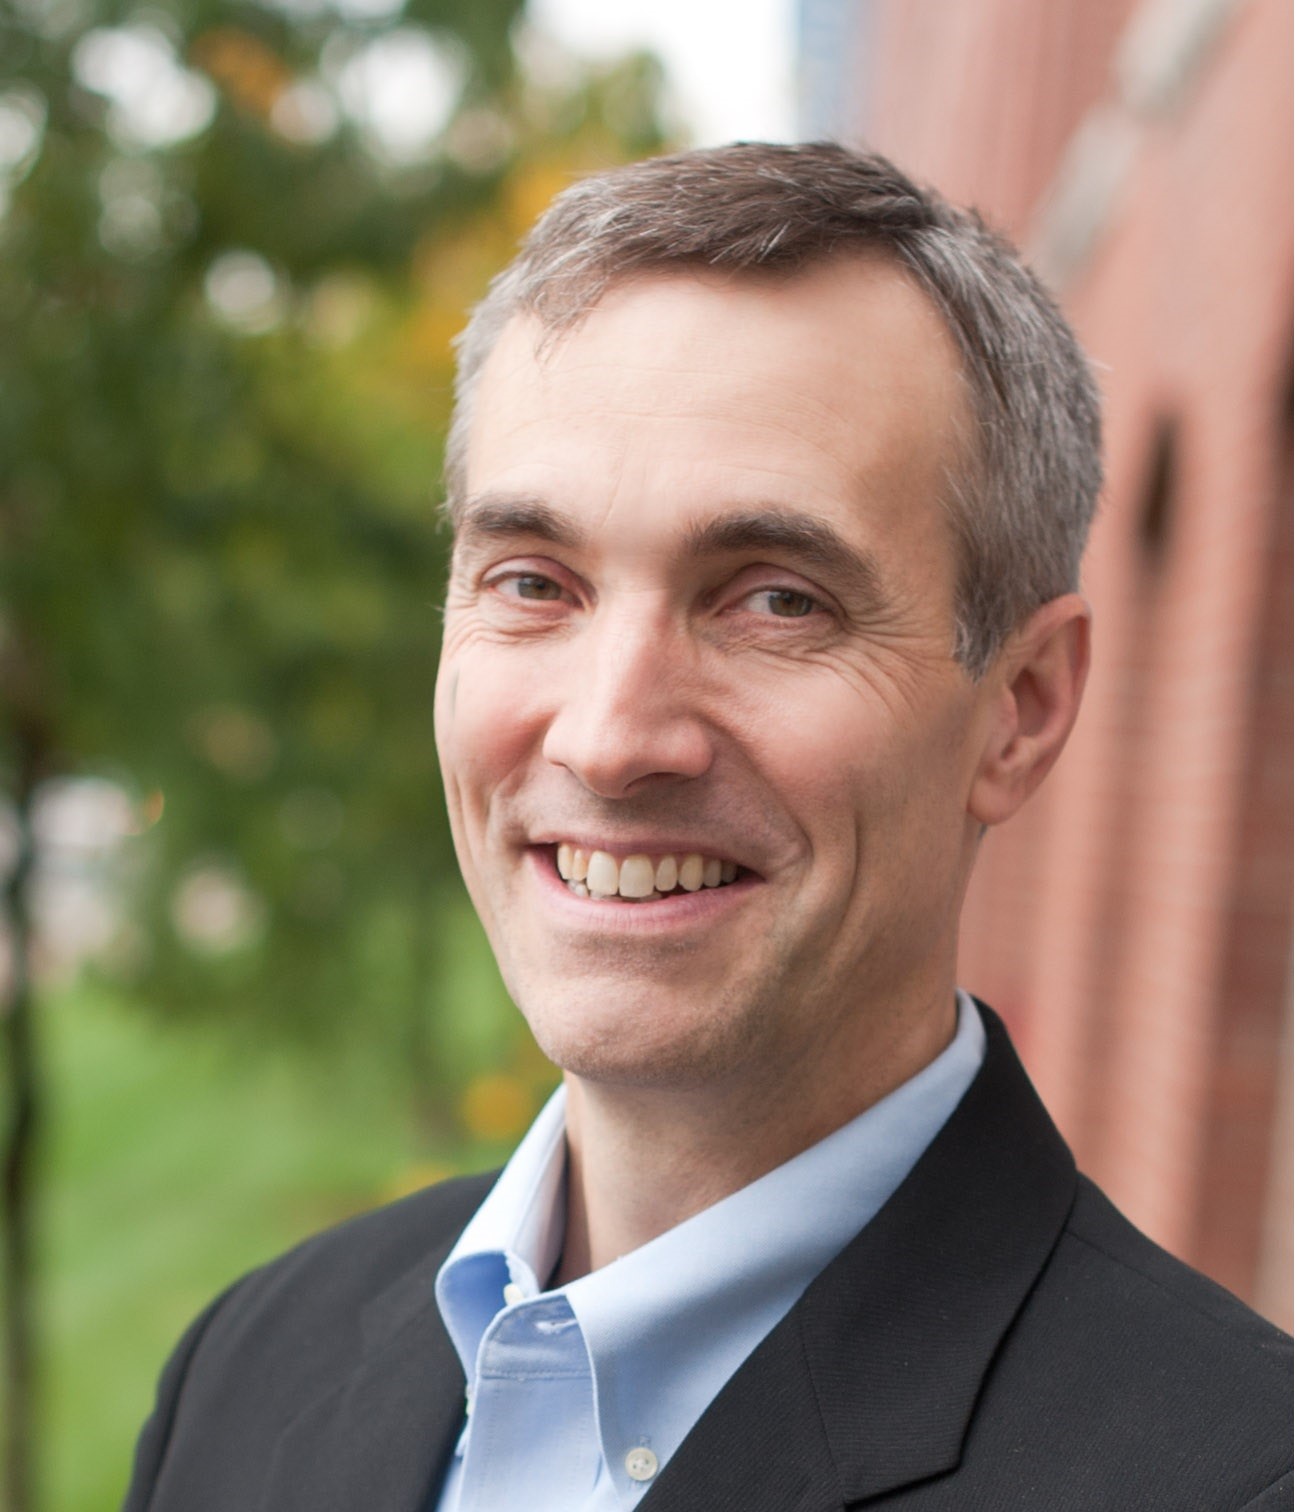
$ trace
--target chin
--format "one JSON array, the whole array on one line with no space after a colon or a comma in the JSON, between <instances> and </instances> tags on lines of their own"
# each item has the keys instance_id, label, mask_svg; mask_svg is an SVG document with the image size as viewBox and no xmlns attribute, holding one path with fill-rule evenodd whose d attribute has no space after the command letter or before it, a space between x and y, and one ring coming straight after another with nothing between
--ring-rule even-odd
<instances>
[{"instance_id":1,"label":"chin","mask_svg":"<svg viewBox=\"0 0 1304 1512\"><path fill-rule=\"evenodd\" d=\"M686 1005L677 993L671 1001L654 992L640 993L627 987L614 989L599 1002L584 1002L571 995L566 1003L531 1001L526 995L516 999L543 1054L567 1074L595 1084L689 1091L722 1079L741 1066L757 1036L749 1016L716 1013L704 1021L701 1002Z\"/></svg>"}]
</instances>

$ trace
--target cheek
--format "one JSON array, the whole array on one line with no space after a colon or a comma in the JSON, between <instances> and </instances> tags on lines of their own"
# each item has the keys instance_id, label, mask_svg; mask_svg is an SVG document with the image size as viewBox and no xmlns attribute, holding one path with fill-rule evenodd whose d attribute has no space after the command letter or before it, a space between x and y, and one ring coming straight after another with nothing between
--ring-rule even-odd
<instances>
[{"instance_id":1,"label":"cheek","mask_svg":"<svg viewBox=\"0 0 1304 1512\"><path fill-rule=\"evenodd\" d=\"M437 751L451 805L483 807L490 795L523 769L546 718L528 703L529 680L515 674L509 659L495 656L478 657L469 649L444 659L436 683L434 718Z\"/></svg>"},{"instance_id":2,"label":"cheek","mask_svg":"<svg viewBox=\"0 0 1304 1512\"><path fill-rule=\"evenodd\" d=\"M461 675L461 669L445 654L441 661L435 685L433 713L434 736L438 758L445 786L451 799L458 782L458 730Z\"/></svg>"},{"instance_id":3,"label":"cheek","mask_svg":"<svg viewBox=\"0 0 1304 1512\"><path fill-rule=\"evenodd\" d=\"M847 707L824 708L816 701L790 699L781 708L771 709L745 733L742 742L750 770L795 842L788 855L821 893L844 894L854 887L864 850L862 835L884 808L884 773L867 755L876 745L863 720L851 721Z\"/></svg>"},{"instance_id":4,"label":"cheek","mask_svg":"<svg viewBox=\"0 0 1304 1512\"><path fill-rule=\"evenodd\" d=\"M964 718L944 705L920 711L835 676L790 692L789 697L759 712L750 746L769 786L784 803L804 833L812 856L829 886L859 889L868 871L890 890L899 885L917 886L917 874L960 838L964 816L963 750L967 734Z\"/></svg>"}]
</instances>

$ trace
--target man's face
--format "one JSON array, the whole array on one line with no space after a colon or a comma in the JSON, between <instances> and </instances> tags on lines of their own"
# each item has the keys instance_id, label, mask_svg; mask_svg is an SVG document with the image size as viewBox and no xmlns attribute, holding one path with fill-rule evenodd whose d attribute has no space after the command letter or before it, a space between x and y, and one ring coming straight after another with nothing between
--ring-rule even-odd
<instances>
[{"instance_id":1,"label":"man's face","mask_svg":"<svg viewBox=\"0 0 1304 1512\"><path fill-rule=\"evenodd\" d=\"M966 808L992 701L952 660L955 558L940 502L970 423L959 356L929 300L896 268L860 260L833 263L782 282L681 275L642 279L610 292L583 323L539 354L539 327L523 317L508 327L485 368L475 399L436 700L437 739L459 859L509 989L546 1053L568 1071L597 1082L689 1088L738 1077L769 1088L786 1077L861 1077L921 1032L949 1022L957 916L978 829ZM584 886L567 886L558 859L576 871L573 849L589 861ZM640 901L595 896L625 881Z\"/></svg>"}]
</instances>

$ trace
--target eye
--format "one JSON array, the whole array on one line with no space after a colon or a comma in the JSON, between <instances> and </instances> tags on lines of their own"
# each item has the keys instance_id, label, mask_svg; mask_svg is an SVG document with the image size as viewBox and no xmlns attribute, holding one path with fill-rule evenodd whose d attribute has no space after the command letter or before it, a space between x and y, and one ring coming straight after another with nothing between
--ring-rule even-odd
<instances>
[{"instance_id":1,"label":"eye","mask_svg":"<svg viewBox=\"0 0 1304 1512\"><path fill-rule=\"evenodd\" d=\"M766 588L749 594L744 601L744 606L753 612L781 618L800 618L810 615L818 606L811 596L789 588Z\"/></svg>"},{"instance_id":2,"label":"eye","mask_svg":"<svg viewBox=\"0 0 1304 1512\"><path fill-rule=\"evenodd\" d=\"M494 587L507 596L530 601L555 601L563 597L563 590L557 582L541 574L516 572L495 580Z\"/></svg>"}]
</instances>

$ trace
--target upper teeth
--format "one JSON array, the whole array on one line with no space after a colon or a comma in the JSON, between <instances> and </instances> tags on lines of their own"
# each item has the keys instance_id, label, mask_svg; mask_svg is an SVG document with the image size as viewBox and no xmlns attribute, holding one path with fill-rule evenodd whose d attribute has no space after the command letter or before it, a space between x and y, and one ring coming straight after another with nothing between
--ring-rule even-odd
<instances>
[{"instance_id":1,"label":"upper teeth","mask_svg":"<svg viewBox=\"0 0 1304 1512\"><path fill-rule=\"evenodd\" d=\"M571 884L573 890L590 896L640 899L668 893L679 887L689 892L733 882L739 873L737 863L695 853L677 856L670 854L634 854L620 859L602 850L589 851L562 841L557 850L557 864L560 875Z\"/></svg>"}]
</instances>

